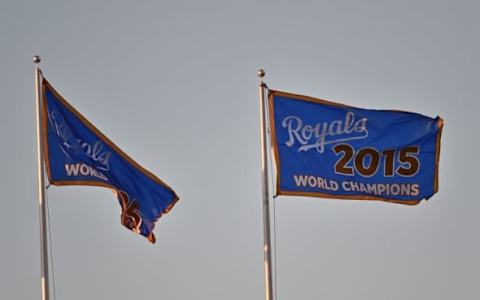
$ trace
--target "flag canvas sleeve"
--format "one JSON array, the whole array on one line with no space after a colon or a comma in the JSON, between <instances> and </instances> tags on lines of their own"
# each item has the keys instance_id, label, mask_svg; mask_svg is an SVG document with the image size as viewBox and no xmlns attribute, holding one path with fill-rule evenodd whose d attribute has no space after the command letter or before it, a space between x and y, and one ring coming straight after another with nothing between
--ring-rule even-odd
<instances>
[{"instance_id":1,"label":"flag canvas sleeve","mask_svg":"<svg viewBox=\"0 0 480 300\"><path fill-rule=\"evenodd\" d=\"M327 198L377 200L413 205L431 197L438 189L438 168L440 149L440 141L443 121L440 117L432 118L414 113L390 110L374 110L357 108L310 97L269 90L269 101L270 123L275 162L277 169L277 195L292 195L315 196Z\"/></svg>"},{"instance_id":2,"label":"flag canvas sleeve","mask_svg":"<svg viewBox=\"0 0 480 300\"><path fill-rule=\"evenodd\" d=\"M147 237L149 241L155 242L153 231L156 222L163 214L168 212L179 199L175 192L156 176L143 168L120 149L97 129L76 110L44 79L42 84L43 90L43 143L47 173L50 183L54 185L85 185L106 187L112 189L118 198L122 210L121 217L122 224L131 230Z\"/></svg>"}]
</instances>

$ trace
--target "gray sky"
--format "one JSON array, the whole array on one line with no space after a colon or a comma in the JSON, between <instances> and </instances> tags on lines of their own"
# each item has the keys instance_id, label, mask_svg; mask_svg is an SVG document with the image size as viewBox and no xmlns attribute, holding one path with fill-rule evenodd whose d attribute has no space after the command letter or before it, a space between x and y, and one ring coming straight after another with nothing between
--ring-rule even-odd
<instances>
[{"instance_id":1,"label":"gray sky","mask_svg":"<svg viewBox=\"0 0 480 300\"><path fill-rule=\"evenodd\" d=\"M267 70L266 80L271 88L334 100L359 107L407 110L445 118L440 165L440 191L428 202L412 207L377 202L337 201L298 197L284 197L276 199L277 272L279 300L296 299L478 299L480 295L480 226L477 176L479 147L477 117L479 112L480 44L478 37L480 5L478 1L222 1L74 1L5 1L0 2L0 56L2 60L0 83L2 217L0 223L0 290L2 299L39 299L39 239L36 179L34 84L32 55L41 54L44 74L66 99L132 157L174 188L181 198L174 210L157 222L155 246L123 228L119 221L120 207L110 190L92 187L52 187L48 191L57 299L263 299L263 269L258 94L256 71L260 66Z\"/></svg>"}]
</instances>

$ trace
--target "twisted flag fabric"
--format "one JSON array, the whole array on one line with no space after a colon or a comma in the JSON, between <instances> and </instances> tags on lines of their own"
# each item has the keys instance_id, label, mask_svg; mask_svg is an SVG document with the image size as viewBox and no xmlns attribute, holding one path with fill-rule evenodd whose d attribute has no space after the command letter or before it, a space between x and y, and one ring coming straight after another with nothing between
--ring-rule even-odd
<instances>
[{"instance_id":1,"label":"twisted flag fabric","mask_svg":"<svg viewBox=\"0 0 480 300\"><path fill-rule=\"evenodd\" d=\"M97 129L63 98L52 86L47 80L43 79L42 83L43 93L43 145L47 173L50 184L59 186L66 185L84 185L105 187L113 190L116 195L121 206L121 223L129 229L144 236L151 242L155 242L153 231L156 221L165 213L169 212L179 198L173 190L156 176L143 168L120 149Z\"/></svg>"},{"instance_id":2,"label":"twisted flag fabric","mask_svg":"<svg viewBox=\"0 0 480 300\"><path fill-rule=\"evenodd\" d=\"M443 121L440 117L432 118L415 113L399 111L362 109L311 97L269 90L269 101L270 123L275 162L277 168L276 189L278 195L316 196L326 198L372 200L377 200L412 205L418 204L421 200L429 198L438 191L438 168L440 152L440 143Z\"/></svg>"}]
</instances>

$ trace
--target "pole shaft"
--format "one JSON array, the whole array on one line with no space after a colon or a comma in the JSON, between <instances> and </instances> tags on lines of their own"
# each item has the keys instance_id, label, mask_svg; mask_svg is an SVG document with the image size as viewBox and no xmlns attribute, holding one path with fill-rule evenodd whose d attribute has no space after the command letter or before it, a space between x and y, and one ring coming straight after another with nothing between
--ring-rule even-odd
<instances>
[{"instance_id":1,"label":"pole shaft","mask_svg":"<svg viewBox=\"0 0 480 300\"><path fill-rule=\"evenodd\" d=\"M37 63L35 66L35 82L36 104L36 115L37 137L37 154L38 176L39 217L40 221L40 238L41 260L41 300L50 300L49 285L48 254L47 218L45 196L44 156L43 149L42 126L43 122L42 107L42 96L41 74Z\"/></svg>"},{"instance_id":2,"label":"pole shaft","mask_svg":"<svg viewBox=\"0 0 480 300\"><path fill-rule=\"evenodd\" d=\"M265 109L266 105L265 98L265 85L262 78L259 87L260 112L261 128L261 146L262 150L261 161L262 191L263 217L264 245L264 265L265 287L265 300L273 300L272 260L271 249L271 241L269 197L268 169L267 158L267 145L266 122L266 113Z\"/></svg>"}]
</instances>

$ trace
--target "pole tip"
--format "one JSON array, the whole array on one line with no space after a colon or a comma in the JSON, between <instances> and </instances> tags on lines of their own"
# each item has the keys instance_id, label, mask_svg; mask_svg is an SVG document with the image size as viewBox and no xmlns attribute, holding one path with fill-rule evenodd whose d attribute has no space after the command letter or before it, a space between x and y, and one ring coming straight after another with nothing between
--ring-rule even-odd
<instances>
[{"instance_id":1,"label":"pole tip","mask_svg":"<svg viewBox=\"0 0 480 300\"><path fill-rule=\"evenodd\" d=\"M263 69L259 69L257 72L257 74L259 78L263 78L265 75L265 71Z\"/></svg>"},{"instance_id":2,"label":"pole tip","mask_svg":"<svg viewBox=\"0 0 480 300\"><path fill-rule=\"evenodd\" d=\"M39 55L35 55L34 57L33 55L32 61L33 59L33 63L38 64L41 62L41 59Z\"/></svg>"}]
</instances>

